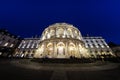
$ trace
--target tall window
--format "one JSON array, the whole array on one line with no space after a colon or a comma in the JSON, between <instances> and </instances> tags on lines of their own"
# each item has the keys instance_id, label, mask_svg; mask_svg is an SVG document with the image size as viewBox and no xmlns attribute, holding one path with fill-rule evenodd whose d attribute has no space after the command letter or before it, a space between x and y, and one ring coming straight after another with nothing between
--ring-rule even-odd
<instances>
[{"instance_id":1,"label":"tall window","mask_svg":"<svg viewBox=\"0 0 120 80\"><path fill-rule=\"evenodd\" d=\"M32 41L31 40L27 42L27 47L25 48L29 48Z\"/></svg>"},{"instance_id":2,"label":"tall window","mask_svg":"<svg viewBox=\"0 0 120 80\"><path fill-rule=\"evenodd\" d=\"M76 30L75 31L74 37L78 39L78 34Z\"/></svg>"},{"instance_id":3,"label":"tall window","mask_svg":"<svg viewBox=\"0 0 120 80\"><path fill-rule=\"evenodd\" d=\"M48 31L45 31L45 35L47 39L50 38L50 33L49 35Z\"/></svg>"},{"instance_id":4,"label":"tall window","mask_svg":"<svg viewBox=\"0 0 120 80\"><path fill-rule=\"evenodd\" d=\"M63 36L64 35L64 31L63 28L58 28L57 31L56 35L57 33L57 37Z\"/></svg>"},{"instance_id":5,"label":"tall window","mask_svg":"<svg viewBox=\"0 0 120 80\"><path fill-rule=\"evenodd\" d=\"M64 55L65 53L65 44L63 42L59 42L57 45L57 51L58 55Z\"/></svg>"},{"instance_id":6,"label":"tall window","mask_svg":"<svg viewBox=\"0 0 120 80\"><path fill-rule=\"evenodd\" d=\"M53 44L52 43L48 43L47 48L48 55L51 55L53 52Z\"/></svg>"},{"instance_id":7,"label":"tall window","mask_svg":"<svg viewBox=\"0 0 120 80\"><path fill-rule=\"evenodd\" d=\"M13 47L14 45L15 44L11 44L10 47Z\"/></svg>"},{"instance_id":8,"label":"tall window","mask_svg":"<svg viewBox=\"0 0 120 80\"><path fill-rule=\"evenodd\" d=\"M73 37L73 34L71 29L69 27L67 30L67 37Z\"/></svg>"},{"instance_id":9,"label":"tall window","mask_svg":"<svg viewBox=\"0 0 120 80\"><path fill-rule=\"evenodd\" d=\"M69 43L69 52L71 56L75 56L75 44L73 43Z\"/></svg>"},{"instance_id":10,"label":"tall window","mask_svg":"<svg viewBox=\"0 0 120 80\"><path fill-rule=\"evenodd\" d=\"M50 30L50 34L52 38L55 36L55 30Z\"/></svg>"},{"instance_id":11,"label":"tall window","mask_svg":"<svg viewBox=\"0 0 120 80\"><path fill-rule=\"evenodd\" d=\"M7 46L8 44L9 43L5 43L4 46Z\"/></svg>"}]
</instances>

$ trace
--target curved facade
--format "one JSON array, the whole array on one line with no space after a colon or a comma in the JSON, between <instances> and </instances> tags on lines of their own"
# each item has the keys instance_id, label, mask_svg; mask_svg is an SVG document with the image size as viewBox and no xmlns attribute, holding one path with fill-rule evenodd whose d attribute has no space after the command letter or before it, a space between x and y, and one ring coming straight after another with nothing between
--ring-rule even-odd
<instances>
[{"instance_id":1,"label":"curved facade","mask_svg":"<svg viewBox=\"0 0 120 80\"><path fill-rule=\"evenodd\" d=\"M80 32L77 28L72 25L65 23L58 23L51 25L44 30L42 34L39 46L34 56L36 58L45 58L43 57L52 58L68 58L72 57L79 58L83 57L87 58L90 57L90 56L86 48L85 49L85 44L84 44L82 36Z\"/></svg>"},{"instance_id":2,"label":"curved facade","mask_svg":"<svg viewBox=\"0 0 120 80\"><path fill-rule=\"evenodd\" d=\"M42 34L41 40L49 39L58 38L71 38L76 39L83 40L81 34L79 30L72 25L64 23L58 23L51 25L44 30Z\"/></svg>"}]
</instances>

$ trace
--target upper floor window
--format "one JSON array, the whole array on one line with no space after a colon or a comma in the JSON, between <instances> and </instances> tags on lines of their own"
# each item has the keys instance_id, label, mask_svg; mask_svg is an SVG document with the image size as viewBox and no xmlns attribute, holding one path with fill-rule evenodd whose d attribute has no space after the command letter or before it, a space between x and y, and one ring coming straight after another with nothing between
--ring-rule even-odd
<instances>
[{"instance_id":1,"label":"upper floor window","mask_svg":"<svg viewBox=\"0 0 120 80\"><path fill-rule=\"evenodd\" d=\"M57 31L56 35L57 33L57 37L59 37L65 34L63 33L64 31L64 29L62 28L58 28Z\"/></svg>"},{"instance_id":2,"label":"upper floor window","mask_svg":"<svg viewBox=\"0 0 120 80\"><path fill-rule=\"evenodd\" d=\"M9 43L5 43L4 46L7 46L8 44Z\"/></svg>"},{"instance_id":3,"label":"upper floor window","mask_svg":"<svg viewBox=\"0 0 120 80\"><path fill-rule=\"evenodd\" d=\"M13 47L15 45L11 44L10 47Z\"/></svg>"},{"instance_id":4,"label":"upper floor window","mask_svg":"<svg viewBox=\"0 0 120 80\"><path fill-rule=\"evenodd\" d=\"M50 34L52 38L53 37L55 36L55 30L50 30Z\"/></svg>"}]
</instances>

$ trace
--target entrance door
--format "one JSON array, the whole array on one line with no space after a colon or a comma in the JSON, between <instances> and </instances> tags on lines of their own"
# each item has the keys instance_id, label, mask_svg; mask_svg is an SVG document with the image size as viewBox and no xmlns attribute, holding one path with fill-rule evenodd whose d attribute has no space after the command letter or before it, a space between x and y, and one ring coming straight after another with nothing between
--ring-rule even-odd
<instances>
[{"instance_id":1,"label":"entrance door","mask_svg":"<svg viewBox=\"0 0 120 80\"><path fill-rule=\"evenodd\" d=\"M64 47L59 47L58 50L58 55L64 55Z\"/></svg>"},{"instance_id":2,"label":"entrance door","mask_svg":"<svg viewBox=\"0 0 120 80\"><path fill-rule=\"evenodd\" d=\"M57 58L65 58L65 46L63 42L59 42L57 45Z\"/></svg>"}]
</instances>

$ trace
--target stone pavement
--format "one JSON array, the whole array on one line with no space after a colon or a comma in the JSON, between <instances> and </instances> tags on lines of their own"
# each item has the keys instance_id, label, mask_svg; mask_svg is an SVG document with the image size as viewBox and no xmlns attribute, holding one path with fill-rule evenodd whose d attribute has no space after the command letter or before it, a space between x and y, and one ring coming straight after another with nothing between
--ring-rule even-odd
<instances>
[{"instance_id":1,"label":"stone pavement","mask_svg":"<svg viewBox=\"0 0 120 80\"><path fill-rule=\"evenodd\" d=\"M118 67L119 65L120 64L105 62L107 63L103 62L105 63L100 62L92 63L86 63L80 64L82 63L78 64L64 64L60 63L62 64L53 63L49 63L45 64L41 63L32 62L29 60L14 60L10 62L12 65L23 68L41 70L57 70L72 71L91 71L106 70L113 69Z\"/></svg>"},{"instance_id":2,"label":"stone pavement","mask_svg":"<svg viewBox=\"0 0 120 80\"><path fill-rule=\"evenodd\" d=\"M60 70L56 71L54 71L52 75L50 80L69 80L67 78L66 71Z\"/></svg>"},{"instance_id":3,"label":"stone pavement","mask_svg":"<svg viewBox=\"0 0 120 80\"><path fill-rule=\"evenodd\" d=\"M120 80L120 75L119 77L120 72L120 69L119 64L113 63L106 63L102 64L98 62L99 64L94 63L90 64L43 64L31 62L27 60L11 60L13 61L1 62L0 63L0 77L4 79L2 80L9 80L7 79L18 80L39 80L37 79L42 80Z\"/></svg>"}]
</instances>

